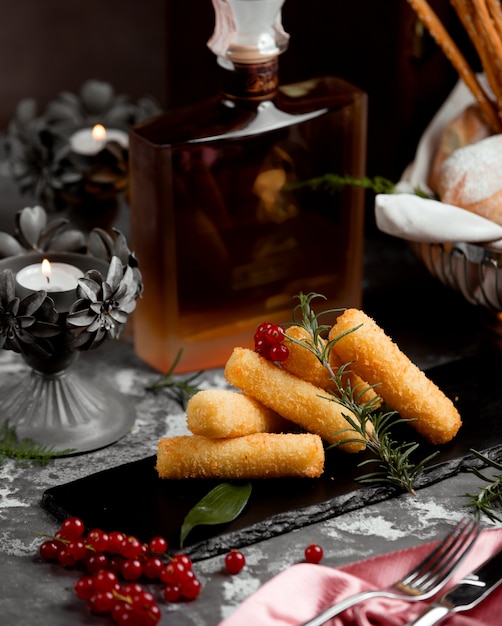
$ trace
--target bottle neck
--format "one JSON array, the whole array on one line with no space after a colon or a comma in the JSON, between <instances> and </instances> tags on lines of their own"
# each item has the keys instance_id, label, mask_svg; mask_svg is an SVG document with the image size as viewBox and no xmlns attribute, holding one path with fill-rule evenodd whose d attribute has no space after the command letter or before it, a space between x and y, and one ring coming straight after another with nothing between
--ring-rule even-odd
<instances>
[{"instance_id":1,"label":"bottle neck","mask_svg":"<svg viewBox=\"0 0 502 626\"><path fill-rule=\"evenodd\" d=\"M250 102L258 102L272 99L277 92L279 86L278 69L278 59L275 57L264 63L252 64L233 64L232 69L222 67L222 88L224 96L231 100L242 100Z\"/></svg>"}]
</instances>

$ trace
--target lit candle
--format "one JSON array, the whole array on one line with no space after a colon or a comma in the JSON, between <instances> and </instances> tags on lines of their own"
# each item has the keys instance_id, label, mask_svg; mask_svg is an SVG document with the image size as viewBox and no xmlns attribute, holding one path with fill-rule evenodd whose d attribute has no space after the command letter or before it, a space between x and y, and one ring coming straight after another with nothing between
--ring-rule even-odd
<instances>
[{"instance_id":1,"label":"lit candle","mask_svg":"<svg viewBox=\"0 0 502 626\"><path fill-rule=\"evenodd\" d=\"M57 310L61 312L68 311L71 306L76 299L76 290L78 283L78 279L83 277L84 273L76 266L66 263L50 263L48 259L44 259L41 263L31 264L19 270L16 275L16 279L19 295L23 297L33 292L43 290L47 292L54 301Z\"/></svg>"},{"instance_id":2,"label":"lit candle","mask_svg":"<svg viewBox=\"0 0 502 626\"><path fill-rule=\"evenodd\" d=\"M85 128L75 132L69 140L72 151L78 154L85 155L94 155L103 150L108 142L115 141L119 143L124 148L128 149L128 134L120 129L106 129L102 124L97 124L92 128Z\"/></svg>"}]
</instances>

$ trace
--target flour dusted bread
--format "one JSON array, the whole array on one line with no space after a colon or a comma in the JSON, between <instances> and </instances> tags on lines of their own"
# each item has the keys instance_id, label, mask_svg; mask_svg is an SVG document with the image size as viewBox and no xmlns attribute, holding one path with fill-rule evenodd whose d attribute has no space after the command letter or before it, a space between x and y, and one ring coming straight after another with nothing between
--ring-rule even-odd
<instances>
[{"instance_id":1,"label":"flour dusted bread","mask_svg":"<svg viewBox=\"0 0 502 626\"><path fill-rule=\"evenodd\" d=\"M454 151L443 163L438 172L436 190L442 202L448 203L470 211L492 221L502 225L502 135L498 134L486 138L480 141Z\"/></svg>"},{"instance_id":2,"label":"flour dusted bread","mask_svg":"<svg viewBox=\"0 0 502 626\"><path fill-rule=\"evenodd\" d=\"M344 362L352 362L351 366L363 379L376 386L377 391L389 405L404 418L411 419L410 425L433 444L442 444L451 440L456 434L461 425L460 415L452 402L399 348L372 319L363 312L356 309L348 309L338 318L329 335L330 341L340 337L333 348Z\"/></svg>"},{"instance_id":3,"label":"flour dusted bread","mask_svg":"<svg viewBox=\"0 0 502 626\"><path fill-rule=\"evenodd\" d=\"M445 160L449 158L453 153L459 149L480 141L493 134L483 115L478 104L472 104L463 109L460 113L446 124L441 134L430 170L427 183L432 190L436 191L438 186L438 178L440 169Z\"/></svg>"}]
</instances>

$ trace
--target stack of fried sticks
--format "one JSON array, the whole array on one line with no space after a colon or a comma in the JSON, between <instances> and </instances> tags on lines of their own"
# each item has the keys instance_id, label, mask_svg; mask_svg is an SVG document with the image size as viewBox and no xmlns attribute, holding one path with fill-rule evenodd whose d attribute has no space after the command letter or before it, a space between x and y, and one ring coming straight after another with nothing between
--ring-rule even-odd
<instances>
[{"instance_id":1,"label":"stack of fried sticks","mask_svg":"<svg viewBox=\"0 0 502 626\"><path fill-rule=\"evenodd\" d=\"M450 0L479 57L486 78L493 94L489 94L480 83L475 73L468 63L456 44L426 0L407 0L433 38L443 51L475 98L486 121L494 133L502 133L502 6L500 0Z\"/></svg>"}]
</instances>

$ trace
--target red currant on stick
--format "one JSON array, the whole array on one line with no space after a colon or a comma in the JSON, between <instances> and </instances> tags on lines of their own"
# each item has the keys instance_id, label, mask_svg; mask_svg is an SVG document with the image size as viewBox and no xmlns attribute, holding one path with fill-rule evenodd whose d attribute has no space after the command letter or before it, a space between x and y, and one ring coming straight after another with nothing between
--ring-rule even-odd
<instances>
[{"instance_id":1,"label":"red currant on stick","mask_svg":"<svg viewBox=\"0 0 502 626\"><path fill-rule=\"evenodd\" d=\"M230 574L236 574L240 572L244 568L245 564L245 557L243 553L233 548L225 557L225 566L227 570Z\"/></svg>"},{"instance_id":2,"label":"red currant on stick","mask_svg":"<svg viewBox=\"0 0 502 626\"><path fill-rule=\"evenodd\" d=\"M289 355L289 348L283 343L285 335L284 330L281 325L265 322L258 326L254 336L255 351L268 360L281 362L286 360Z\"/></svg>"}]
</instances>

